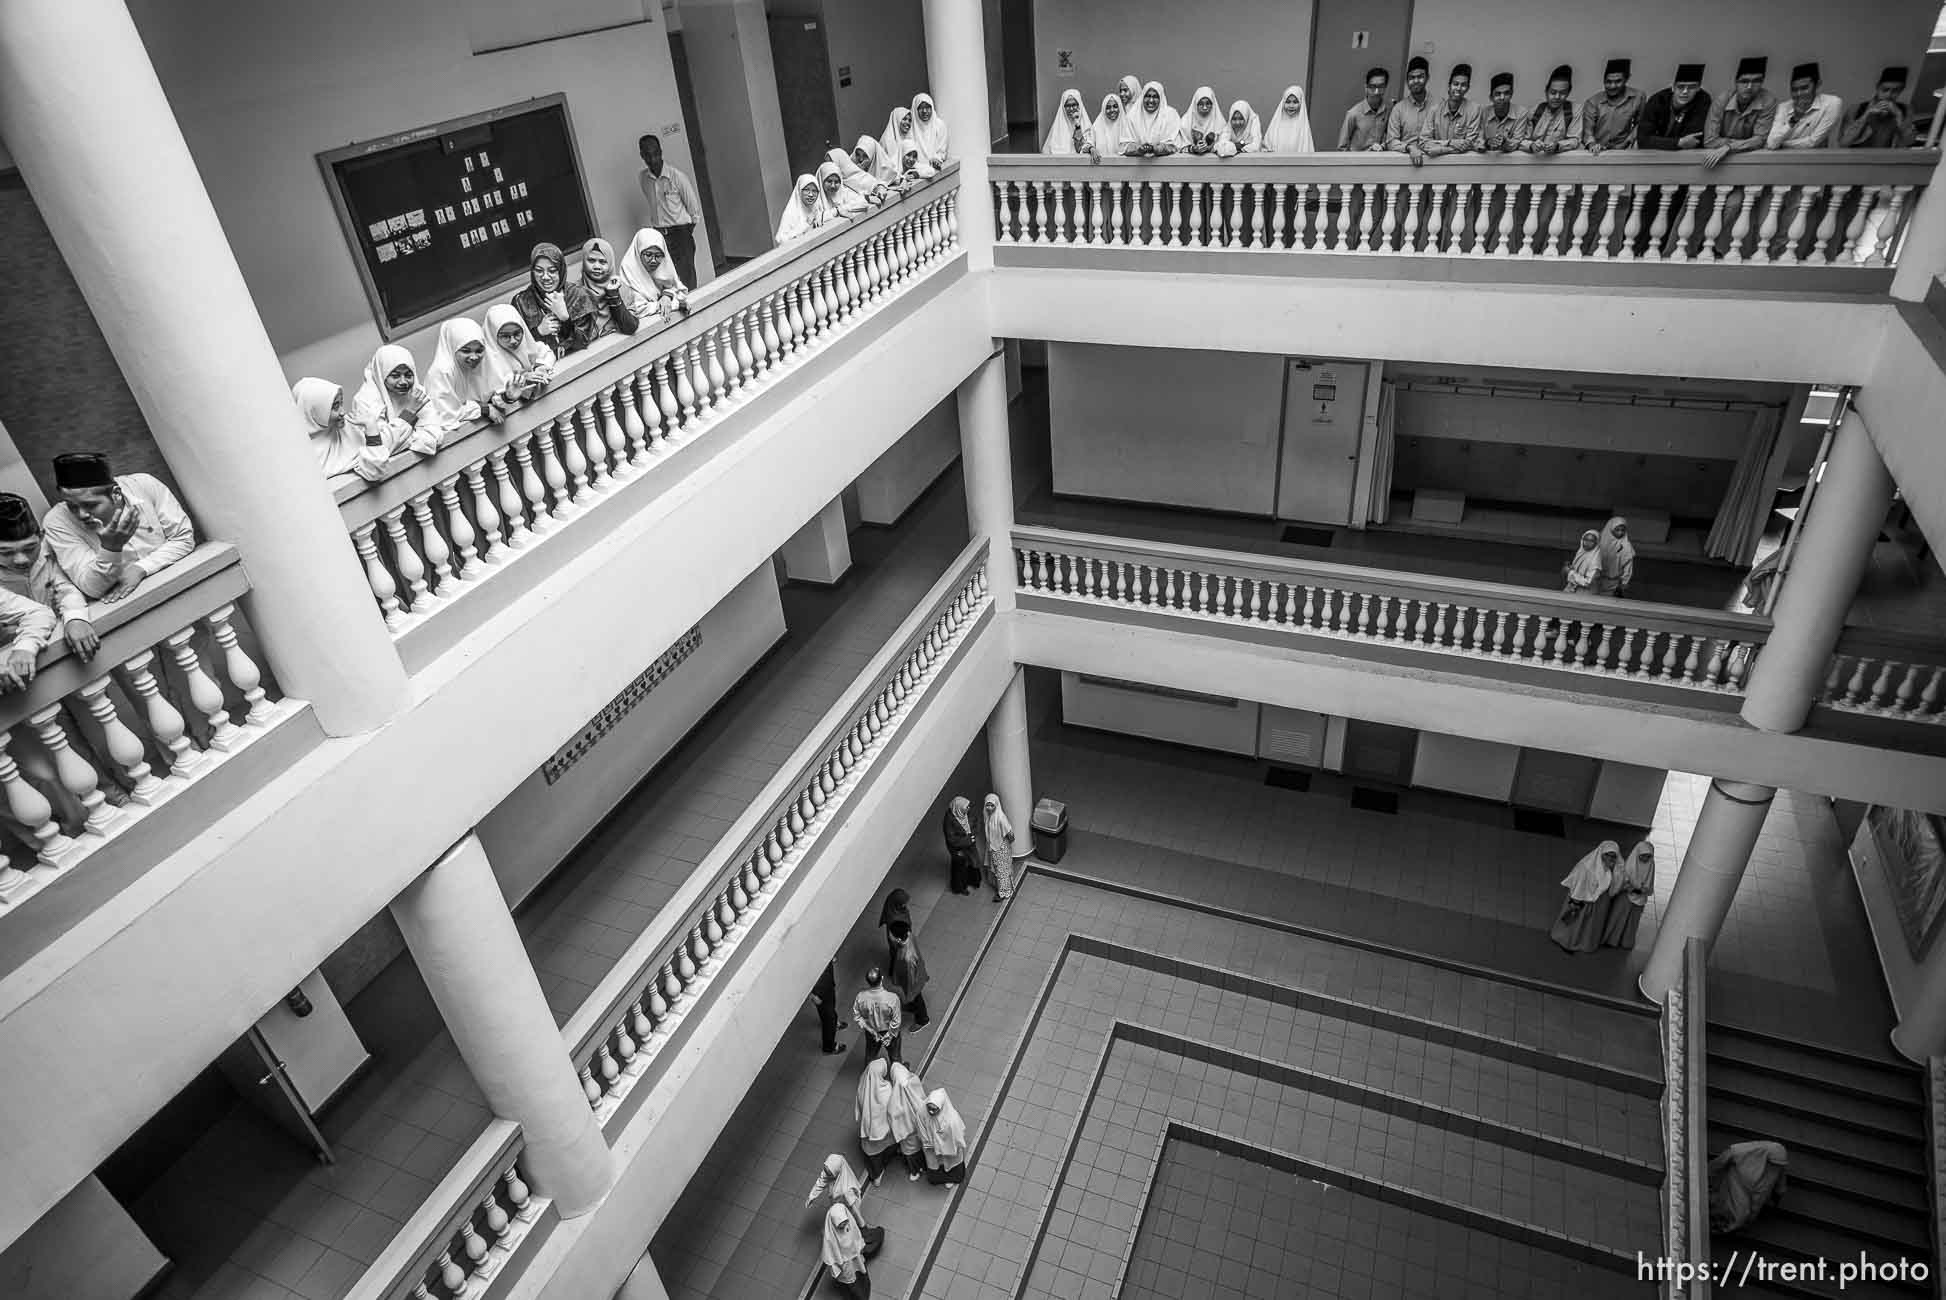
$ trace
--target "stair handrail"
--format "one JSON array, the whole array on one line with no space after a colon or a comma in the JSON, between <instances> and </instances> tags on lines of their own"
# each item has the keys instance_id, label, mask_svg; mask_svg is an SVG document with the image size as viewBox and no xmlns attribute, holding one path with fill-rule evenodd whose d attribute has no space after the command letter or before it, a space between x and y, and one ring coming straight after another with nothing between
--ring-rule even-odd
<instances>
[{"instance_id":1,"label":"stair handrail","mask_svg":"<svg viewBox=\"0 0 1946 1300\"><path fill-rule=\"evenodd\" d=\"M1935 1054L1927 1059L1928 1132L1930 1157L1930 1194L1932 1214L1933 1274L1935 1278L1946 1277L1946 1055Z\"/></svg>"},{"instance_id":2,"label":"stair handrail","mask_svg":"<svg viewBox=\"0 0 1946 1300\"><path fill-rule=\"evenodd\" d=\"M1707 946L1701 938L1690 937L1684 948L1684 977L1687 1011L1685 1055L1686 1135L1687 1163L1684 1173L1687 1191L1687 1228L1691 1277L1686 1291L1691 1300L1706 1300L1711 1294L1711 1267L1707 1130Z\"/></svg>"}]
</instances>

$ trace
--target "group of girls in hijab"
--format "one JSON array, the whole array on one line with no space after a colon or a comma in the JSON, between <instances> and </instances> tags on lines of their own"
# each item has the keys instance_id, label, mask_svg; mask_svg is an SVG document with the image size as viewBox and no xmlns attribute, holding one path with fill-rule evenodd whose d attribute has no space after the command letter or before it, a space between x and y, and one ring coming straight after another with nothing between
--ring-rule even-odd
<instances>
[{"instance_id":1,"label":"group of girls in hijab","mask_svg":"<svg viewBox=\"0 0 1946 1300\"><path fill-rule=\"evenodd\" d=\"M862 135L851 153L832 148L815 172L798 176L775 235L777 245L811 234L824 226L864 214L915 184L935 176L951 157L948 127L931 96L921 92L909 106L894 107L881 136Z\"/></svg>"},{"instance_id":2,"label":"group of girls in hijab","mask_svg":"<svg viewBox=\"0 0 1946 1300\"><path fill-rule=\"evenodd\" d=\"M1213 88L1199 86L1182 113L1170 107L1161 82L1143 82L1130 74L1102 99L1098 114L1090 122L1080 93L1072 88L1063 93L1041 152L1050 155L1085 155L1093 157L1162 157L1177 153L1225 158L1247 153L1293 154L1315 152L1304 91L1296 84L1286 87L1266 127L1248 101L1236 100L1225 113Z\"/></svg>"},{"instance_id":3,"label":"group of girls in hijab","mask_svg":"<svg viewBox=\"0 0 1946 1300\"><path fill-rule=\"evenodd\" d=\"M1640 840L1624 860L1618 841L1606 840L1579 861L1561 883L1568 892L1549 936L1566 952L1592 952L1606 946L1633 949L1644 909L1654 891L1655 859L1653 844Z\"/></svg>"},{"instance_id":4,"label":"group of girls in hijab","mask_svg":"<svg viewBox=\"0 0 1946 1300\"><path fill-rule=\"evenodd\" d=\"M619 263L608 240L593 239L584 244L578 274L571 279L562 250L552 243L537 244L530 255L529 282L509 302L488 308L482 322L459 316L440 325L433 362L422 372L409 350L398 344L381 345L365 368L362 383L348 403L342 386L323 379L301 378L291 392L325 476L351 472L372 481L384 476L386 462L403 452L429 456L455 431L476 419L497 423L547 389L558 362L608 334L634 335L645 323L676 318L688 312L688 289L679 278L660 231L647 226L636 233Z\"/></svg>"},{"instance_id":5,"label":"group of girls in hijab","mask_svg":"<svg viewBox=\"0 0 1946 1300\"><path fill-rule=\"evenodd\" d=\"M1609 519L1599 531L1591 529L1582 533L1577 551L1564 566L1565 592L1612 596L1624 596L1633 579L1635 549L1629 539L1626 519L1618 516Z\"/></svg>"},{"instance_id":6,"label":"group of girls in hijab","mask_svg":"<svg viewBox=\"0 0 1946 1300\"><path fill-rule=\"evenodd\" d=\"M1015 880L1013 844L1016 835L996 793L988 793L976 824L968 798L956 796L949 802L942 827L949 860L949 884L953 893L967 894L982 883L983 872L993 886L997 902L1011 897Z\"/></svg>"}]
</instances>

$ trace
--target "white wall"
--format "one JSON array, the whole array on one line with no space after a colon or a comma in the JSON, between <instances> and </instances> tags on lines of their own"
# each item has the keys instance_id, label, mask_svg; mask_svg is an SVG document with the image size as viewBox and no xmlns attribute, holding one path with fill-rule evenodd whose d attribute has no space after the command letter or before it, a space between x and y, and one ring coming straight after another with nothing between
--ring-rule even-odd
<instances>
[{"instance_id":1,"label":"white wall","mask_svg":"<svg viewBox=\"0 0 1946 1300\"><path fill-rule=\"evenodd\" d=\"M1501 69L1516 75L1516 99L1522 106L1533 103L1549 70L1563 61L1574 67L1577 95L1594 94L1607 58L1626 55L1633 60L1633 84L1647 92L1669 84L1677 62L1704 62L1706 87L1715 95L1731 87L1736 63L1744 54L1768 55L1768 88L1783 97L1794 63L1820 60L1826 89L1850 102L1869 95L1882 66L1905 63L1917 76L1940 7L1936 0L1876 0L1865 6L1818 0L1735 0L1700 6L1685 0L1644 0L1622 5L1564 7L1541 0L1415 0L1410 47L1429 58L1439 79L1453 62L1471 61L1477 88Z\"/></svg>"},{"instance_id":2,"label":"white wall","mask_svg":"<svg viewBox=\"0 0 1946 1300\"><path fill-rule=\"evenodd\" d=\"M893 104L906 105L929 84L922 7L918 2L888 4L881 0L776 0L768 6L772 16L819 18L823 20L840 139L847 152L861 134L882 135ZM850 86L840 85L839 69L849 69ZM940 105L950 127L953 117L950 105Z\"/></svg>"},{"instance_id":3,"label":"white wall","mask_svg":"<svg viewBox=\"0 0 1946 1300\"><path fill-rule=\"evenodd\" d=\"M1035 36L1039 123L1047 124L1064 89L1079 88L1091 114L1124 74L1163 82L1171 105L1181 111L1199 85L1210 85L1226 110L1235 99L1246 99L1264 116L1287 85L1304 80L1309 66L1312 0L1225 0L1217 4L1164 0L1035 0ZM1077 75L1066 79L1055 75L1056 50L1073 50ZM1322 120L1314 109L1311 122L1315 131Z\"/></svg>"},{"instance_id":4,"label":"white wall","mask_svg":"<svg viewBox=\"0 0 1946 1300\"><path fill-rule=\"evenodd\" d=\"M675 125L663 143L674 165L691 168L662 20L475 57L459 7L448 0L336 0L328 5L292 0L132 0L130 6L271 337L292 377L311 373L354 384L380 338L314 156L321 151L542 95L566 93L598 227L610 238L625 242L648 215L637 181L637 137ZM471 8L533 9L514 0L467 0ZM429 364L431 330L405 341ZM699 246L698 265L712 264L707 249Z\"/></svg>"},{"instance_id":5,"label":"white wall","mask_svg":"<svg viewBox=\"0 0 1946 1300\"><path fill-rule=\"evenodd\" d=\"M1119 685L1069 672L1061 673L1062 720L1065 724L1131 735L1202 749L1251 756L1256 756L1260 705L1238 698L1166 693L1131 683Z\"/></svg>"},{"instance_id":6,"label":"white wall","mask_svg":"<svg viewBox=\"0 0 1946 1300\"><path fill-rule=\"evenodd\" d=\"M703 141L709 163L712 195L720 228L716 246L732 257L754 257L773 248L775 226L792 181L783 145L781 117L767 24L761 4L748 0L731 3L701 3L691 0L681 6L683 38Z\"/></svg>"},{"instance_id":7,"label":"white wall","mask_svg":"<svg viewBox=\"0 0 1946 1300\"><path fill-rule=\"evenodd\" d=\"M1150 502L1267 515L1274 509L1284 363L1282 356L1229 352L1122 348L1050 343L1047 350L1054 491L1058 494Z\"/></svg>"},{"instance_id":8,"label":"white wall","mask_svg":"<svg viewBox=\"0 0 1946 1300\"><path fill-rule=\"evenodd\" d=\"M959 426L956 397L949 397L936 406L895 445L876 461L854 484L859 522L890 526L960 457Z\"/></svg>"}]
</instances>

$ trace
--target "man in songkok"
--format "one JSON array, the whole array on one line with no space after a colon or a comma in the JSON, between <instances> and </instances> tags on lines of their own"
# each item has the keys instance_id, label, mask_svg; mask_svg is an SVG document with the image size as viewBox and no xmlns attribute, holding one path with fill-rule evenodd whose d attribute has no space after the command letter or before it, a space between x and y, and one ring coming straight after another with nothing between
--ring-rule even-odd
<instances>
[{"instance_id":1,"label":"man in songkok","mask_svg":"<svg viewBox=\"0 0 1946 1300\"><path fill-rule=\"evenodd\" d=\"M63 573L87 597L112 603L127 597L145 580L188 556L196 545L193 526L172 492L154 476L141 473L113 475L107 457L97 453L68 453L53 458L54 477L61 499L44 517L45 542Z\"/></svg>"},{"instance_id":2,"label":"man in songkok","mask_svg":"<svg viewBox=\"0 0 1946 1300\"><path fill-rule=\"evenodd\" d=\"M1899 102L1908 82L1907 67L1885 67L1878 80L1872 98L1856 106L1847 116L1839 137L1839 146L1846 148L1908 148L1913 143L1914 131L1907 106Z\"/></svg>"},{"instance_id":3,"label":"man in songkok","mask_svg":"<svg viewBox=\"0 0 1946 1300\"><path fill-rule=\"evenodd\" d=\"M1602 91L1584 102L1582 127L1584 147L1597 154L1609 149L1634 148L1639 120L1647 97L1628 83L1632 63L1626 58L1611 58L1605 66Z\"/></svg>"},{"instance_id":4,"label":"man in songkok","mask_svg":"<svg viewBox=\"0 0 1946 1300\"><path fill-rule=\"evenodd\" d=\"M1515 149L1523 115L1523 111L1513 105L1514 76L1503 71L1491 77L1489 102L1481 117L1481 151L1489 153L1508 153Z\"/></svg>"},{"instance_id":5,"label":"man in songkok","mask_svg":"<svg viewBox=\"0 0 1946 1300\"><path fill-rule=\"evenodd\" d=\"M1407 152L1415 165L1423 165L1430 120L1439 107L1427 94L1429 79L1429 63L1423 56L1415 56L1409 61L1406 79L1407 94L1393 106L1385 131L1385 149L1394 152Z\"/></svg>"},{"instance_id":6,"label":"man in songkok","mask_svg":"<svg viewBox=\"0 0 1946 1300\"><path fill-rule=\"evenodd\" d=\"M1523 121L1516 143L1522 151L1538 155L1550 155L1580 148L1582 136L1581 113L1572 100L1572 69L1567 65L1559 65L1550 74L1545 86L1545 97Z\"/></svg>"},{"instance_id":7,"label":"man in songkok","mask_svg":"<svg viewBox=\"0 0 1946 1300\"><path fill-rule=\"evenodd\" d=\"M1365 76L1365 96L1346 111L1336 146L1341 151L1374 151L1383 149L1390 104L1388 97L1390 74L1385 67L1372 67Z\"/></svg>"},{"instance_id":8,"label":"man in songkok","mask_svg":"<svg viewBox=\"0 0 1946 1300\"><path fill-rule=\"evenodd\" d=\"M1638 129L1637 141L1639 148L1668 151L1699 149L1703 147L1711 106L1711 95L1701 87L1705 66L1697 62L1678 65L1672 84L1649 96L1645 104Z\"/></svg>"},{"instance_id":9,"label":"man in songkok","mask_svg":"<svg viewBox=\"0 0 1946 1300\"><path fill-rule=\"evenodd\" d=\"M58 624L70 648L81 660L91 660L100 641L89 615L87 601L63 573L44 547L40 525L29 502L16 494L0 493L0 591L25 600L48 613L51 623Z\"/></svg>"},{"instance_id":10,"label":"man in songkok","mask_svg":"<svg viewBox=\"0 0 1946 1300\"><path fill-rule=\"evenodd\" d=\"M1746 55L1738 64L1733 91L1711 105L1706 121L1704 146L1708 152L1703 160L1705 167L1714 167L1731 154L1762 148L1777 107L1776 97L1765 87L1767 57Z\"/></svg>"},{"instance_id":11,"label":"man in songkok","mask_svg":"<svg viewBox=\"0 0 1946 1300\"><path fill-rule=\"evenodd\" d=\"M0 640L0 694L24 691L36 677L39 655L57 631L54 610L26 593L28 575L39 557L40 533L27 501L12 494L0 494Z\"/></svg>"},{"instance_id":12,"label":"man in songkok","mask_svg":"<svg viewBox=\"0 0 1946 1300\"><path fill-rule=\"evenodd\" d=\"M1764 147L1771 149L1808 149L1829 147L1840 121L1842 105L1837 96L1821 93L1821 70L1817 61L1794 66L1791 76L1789 100L1777 107Z\"/></svg>"},{"instance_id":13,"label":"man in songkok","mask_svg":"<svg viewBox=\"0 0 1946 1300\"><path fill-rule=\"evenodd\" d=\"M1428 120L1423 152L1428 157L1475 152L1481 148L1482 132L1479 108L1468 99L1473 69L1468 63L1455 64L1450 74L1447 95Z\"/></svg>"}]
</instances>

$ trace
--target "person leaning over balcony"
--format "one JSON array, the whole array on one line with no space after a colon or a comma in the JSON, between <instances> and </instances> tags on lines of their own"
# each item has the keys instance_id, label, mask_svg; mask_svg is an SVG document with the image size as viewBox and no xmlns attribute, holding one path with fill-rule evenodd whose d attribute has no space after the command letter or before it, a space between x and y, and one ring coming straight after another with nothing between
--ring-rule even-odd
<instances>
[{"instance_id":1,"label":"person leaning over balcony","mask_svg":"<svg viewBox=\"0 0 1946 1300\"><path fill-rule=\"evenodd\" d=\"M1543 98L1525 118L1516 138L1516 149L1535 155L1551 155L1580 149L1582 137L1581 109L1572 101L1573 83L1570 65L1559 65L1550 73Z\"/></svg>"},{"instance_id":2,"label":"person leaning over balcony","mask_svg":"<svg viewBox=\"0 0 1946 1300\"><path fill-rule=\"evenodd\" d=\"M1777 99L1764 85L1767 69L1767 57L1747 56L1739 61L1733 91L1711 104L1704 131L1705 167L1713 167L1732 154L1763 148L1770 125L1776 115Z\"/></svg>"},{"instance_id":3,"label":"person leaning over balcony","mask_svg":"<svg viewBox=\"0 0 1946 1300\"><path fill-rule=\"evenodd\" d=\"M1840 122L1843 104L1836 96L1820 92L1821 66L1816 61L1796 65L1791 75L1789 100L1777 106L1764 146L1773 150L1829 148Z\"/></svg>"},{"instance_id":4,"label":"person leaning over balcony","mask_svg":"<svg viewBox=\"0 0 1946 1300\"><path fill-rule=\"evenodd\" d=\"M895 168L895 160L886 155L877 138L869 135L861 135L851 154L854 163L881 185L889 188L898 184L899 178Z\"/></svg>"},{"instance_id":5,"label":"person leaning over balcony","mask_svg":"<svg viewBox=\"0 0 1946 1300\"><path fill-rule=\"evenodd\" d=\"M511 371L503 370L490 358L485 329L471 318L459 317L441 323L433 364L428 369L426 387L434 414L445 435L474 420L501 421L520 404L517 383Z\"/></svg>"},{"instance_id":6,"label":"person leaning over balcony","mask_svg":"<svg viewBox=\"0 0 1946 1300\"><path fill-rule=\"evenodd\" d=\"M1339 151L1376 151L1384 149L1384 137L1391 106L1388 96L1390 71L1382 67L1369 68L1365 77L1365 93L1362 99L1347 109L1342 120L1336 146Z\"/></svg>"},{"instance_id":7,"label":"person leaning over balcony","mask_svg":"<svg viewBox=\"0 0 1946 1300\"><path fill-rule=\"evenodd\" d=\"M852 157L841 149L834 148L827 151L826 159L838 165L845 184L873 207L882 204L890 198L889 189L870 172L856 163Z\"/></svg>"},{"instance_id":8,"label":"person leaning over balcony","mask_svg":"<svg viewBox=\"0 0 1946 1300\"><path fill-rule=\"evenodd\" d=\"M1639 120L1647 98L1641 92L1627 83L1632 68L1629 58L1609 59L1604 71L1602 91L1586 100L1582 110L1582 144L1591 152L1597 154L1612 149L1626 149L1636 147Z\"/></svg>"},{"instance_id":9,"label":"person leaning over balcony","mask_svg":"<svg viewBox=\"0 0 1946 1300\"><path fill-rule=\"evenodd\" d=\"M871 207L863 197L845 185L842 169L827 158L816 170L815 177L818 182L822 198L828 208L839 216L847 219L866 214Z\"/></svg>"},{"instance_id":10,"label":"person leaning over balcony","mask_svg":"<svg viewBox=\"0 0 1946 1300\"><path fill-rule=\"evenodd\" d=\"M1316 148L1302 86L1294 84L1287 87L1280 99L1269 126L1260 132L1261 151L1281 155L1312 153Z\"/></svg>"},{"instance_id":11,"label":"person leaning over balcony","mask_svg":"<svg viewBox=\"0 0 1946 1300\"><path fill-rule=\"evenodd\" d=\"M530 250L530 283L513 296L512 303L528 327L561 360L587 347L596 337L596 303L581 285L568 280L565 257L559 245L543 241Z\"/></svg>"},{"instance_id":12,"label":"person leaning over balcony","mask_svg":"<svg viewBox=\"0 0 1946 1300\"><path fill-rule=\"evenodd\" d=\"M349 471L373 482L381 477L389 452L383 439L353 428L347 419L346 400L342 386L321 378L307 377L299 380L292 388L293 402L306 424L310 445L324 475L328 477Z\"/></svg>"},{"instance_id":13,"label":"person leaning over balcony","mask_svg":"<svg viewBox=\"0 0 1946 1300\"><path fill-rule=\"evenodd\" d=\"M1213 153L1225 127L1223 120L1219 117L1217 99L1211 86L1197 87L1188 111L1181 115L1176 141L1179 151L1193 156L1204 156Z\"/></svg>"},{"instance_id":14,"label":"person leaning over balcony","mask_svg":"<svg viewBox=\"0 0 1946 1300\"><path fill-rule=\"evenodd\" d=\"M1120 102L1124 117L1131 113L1142 92L1144 84L1143 80L1136 74L1125 74L1118 83L1115 92Z\"/></svg>"},{"instance_id":15,"label":"person leaning over balcony","mask_svg":"<svg viewBox=\"0 0 1946 1300\"><path fill-rule=\"evenodd\" d=\"M638 230L626 250L620 269L627 292L643 304L642 319L662 318L668 320L689 313L688 288L680 277L661 230L654 227L645 227Z\"/></svg>"},{"instance_id":16,"label":"person leaning over balcony","mask_svg":"<svg viewBox=\"0 0 1946 1300\"><path fill-rule=\"evenodd\" d=\"M378 348L365 369L363 381L349 408L348 421L368 447L382 446L387 458L407 450L423 456L435 453L440 445L441 428L427 389L419 382L416 362L405 347L391 343Z\"/></svg>"},{"instance_id":17,"label":"person leaning over balcony","mask_svg":"<svg viewBox=\"0 0 1946 1300\"><path fill-rule=\"evenodd\" d=\"M935 171L943 169L951 158L950 137L948 126L929 93L921 92L912 101L912 133L919 146L921 155Z\"/></svg>"},{"instance_id":18,"label":"person leaning over balcony","mask_svg":"<svg viewBox=\"0 0 1946 1300\"><path fill-rule=\"evenodd\" d=\"M1118 93L1111 92L1103 97L1100 110L1093 122L1091 134L1093 146L1098 156L1113 157L1120 156L1127 152L1124 146L1132 142L1131 122Z\"/></svg>"},{"instance_id":19,"label":"person leaning over balcony","mask_svg":"<svg viewBox=\"0 0 1946 1300\"><path fill-rule=\"evenodd\" d=\"M908 140L901 148L898 166L899 178L897 182L902 191L910 189L937 174L923 156L916 141Z\"/></svg>"},{"instance_id":20,"label":"person leaning over balcony","mask_svg":"<svg viewBox=\"0 0 1946 1300\"><path fill-rule=\"evenodd\" d=\"M89 599L114 603L128 596L145 580L187 557L197 544L192 523L171 491L155 477L144 473L113 475L107 457L96 453L68 453L53 458L54 478L61 500L49 510L43 521L45 543L64 575Z\"/></svg>"},{"instance_id":21,"label":"person leaning over balcony","mask_svg":"<svg viewBox=\"0 0 1946 1300\"><path fill-rule=\"evenodd\" d=\"M57 623L70 650L83 661L91 661L99 647L99 637L90 618L87 600L60 568L45 545L41 526L27 500L12 493L0 493L0 590L50 611L50 633L38 640L44 646Z\"/></svg>"},{"instance_id":22,"label":"person leaning over balcony","mask_svg":"<svg viewBox=\"0 0 1946 1300\"><path fill-rule=\"evenodd\" d=\"M1705 65L1698 63L1678 64L1671 86L1659 90L1645 101L1638 129L1638 146L1643 149L1669 151L1699 149L1703 147L1712 104L1711 95L1701 88Z\"/></svg>"},{"instance_id":23,"label":"person leaning over balcony","mask_svg":"<svg viewBox=\"0 0 1946 1300\"><path fill-rule=\"evenodd\" d=\"M0 693L16 693L28 689L37 674L39 653L53 638L58 627L55 613L49 604L33 598L24 592L40 551L40 532L24 499L10 494L0 494L0 637L6 642L0 649ZM85 623L85 603L81 611Z\"/></svg>"},{"instance_id":24,"label":"person leaning over balcony","mask_svg":"<svg viewBox=\"0 0 1946 1300\"><path fill-rule=\"evenodd\" d=\"M528 330L518 311L510 304L495 304L485 312L484 325L489 342L489 353L498 369L504 368L515 381L514 391L522 403L531 401L551 385L556 357L551 350Z\"/></svg>"},{"instance_id":25,"label":"person leaning over balcony","mask_svg":"<svg viewBox=\"0 0 1946 1300\"><path fill-rule=\"evenodd\" d=\"M841 219L824 200L817 178L810 174L801 174L794 185L792 199L787 203L775 236L775 242L779 246L812 233L826 224Z\"/></svg>"},{"instance_id":26,"label":"person leaning over balcony","mask_svg":"<svg viewBox=\"0 0 1946 1300\"><path fill-rule=\"evenodd\" d=\"M887 124L880 138L880 146L886 157L896 160L902 157L905 148L908 144L918 147L914 133L913 113L909 107L896 106L889 111Z\"/></svg>"},{"instance_id":27,"label":"person leaning over balcony","mask_svg":"<svg viewBox=\"0 0 1946 1300\"><path fill-rule=\"evenodd\" d=\"M1898 101L1907 86L1908 68L1894 66L1882 70L1871 99L1854 107L1845 118L1838 137L1839 146L1846 148L1908 148L1913 144L1914 130L1907 106Z\"/></svg>"},{"instance_id":28,"label":"person leaning over balcony","mask_svg":"<svg viewBox=\"0 0 1946 1300\"><path fill-rule=\"evenodd\" d=\"M1058 103L1055 118L1043 142L1041 152L1047 156L1090 156L1098 159L1093 130L1085 109L1085 104L1078 90L1071 88L1064 91Z\"/></svg>"},{"instance_id":29,"label":"person leaning over balcony","mask_svg":"<svg viewBox=\"0 0 1946 1300\"><path fill-rule=\"evenodd\" d=\"M1144 85L1137 106L1124 115L1128 122L1122 152L1126 156L1149 157L1169 156L1177 151L1180 118L1168 104L1161 82L1151 81Z\"/></svg>"},{"instance_id":30,"label":"person leaning over balcony","mask_svg":"<svg viewBox=\"0 0 1946 1300\"><path fill-rule=\"evenodd\" d=\"M1239 154L1264 151L1263 134L1260 117L1245 100L1238 100L1233 103L1216 147L1217 156L1223 158L1235 157ZM1301 109L1301 91L1299 97Z\"/></svg>"},{"instance_id":31,"label":"person leaning over balcony","mask_svg":"<svg viewBox=\"0 0 1946 1300\"><path fill-rule=\"evenodd\" d=\"M1502 71L1491 77L1489 101L1481 114L1481 153L1511 153L1516 149L1524 111L1513 104L1514 80L1513 74Z\"/></svg>"},{"instance_id":32,"label":"person leaning over balcony","mask_svg":"<svg viewBox=\"0 0 1946 1300\"><path fill-rule=\"evenodd\" d=\"M1384 134L1384 145L1387 151L1409 153L1415 166L1423 164L1425 142L1431 117L1437 110L1437 105L1427 93L1430 73L1428 60L1421 56L1414 56L1408 64L1406 79L1407 94L1392 107Z\"/></svg>"},{"instance_id":33,"label":"person leaning over balcony","mask_svg":"<svg viewBox=\"0 0 1946 1300\"><path fill-rule=\"evenodd\" d=\"M1468 97L1473 71L1470 64L1459 63L1451 70L1446 96L1436 107L1427 122L1422 151L1428 158L1480 151L1483 139L1480 110Z\"/></svg>"},{"instance_id":34,"label":"person leaning over balcony","mask_svg":"<svg viewBox=\"0 0 1946 1300\"><path fill-rule=\"evenodd\" d=\"M680 169L665 163L660 137L649 133L638 140L638 152L645 166L638 178L641 190L649 204L651 225L662 233L670 255L685 283L695 283L695 230L703 221L700 197L691 178Z\"/></svg>"},{"instance_id":35,"label":"person leaning over balcony","mask_svg":"<svg viewBox=\"0 0 1946 1300\"><path fill-rule=\"evenodd\" d=\"M1599 571L1590 594L1617 597L1624 596L1632 582L1636 552L1627 534L1627 524L1625 518L1617 516L1608 519L1602 529L1598 548L1599 558Z\"/></svg>"},{"instance_id":36,"label":"person leaning over balcony","mask_svg":"<svg viewBox=\"0 0 1946 1300\"><path fill-rule=\"evenodd\" d=\"M639 326L639 318L629 296L616 264L612 245L606 239L594 238L584 244L579 283L594 304L594 337L598 338L612 334L633 335Z\"/></svg>"}]
</instances>

